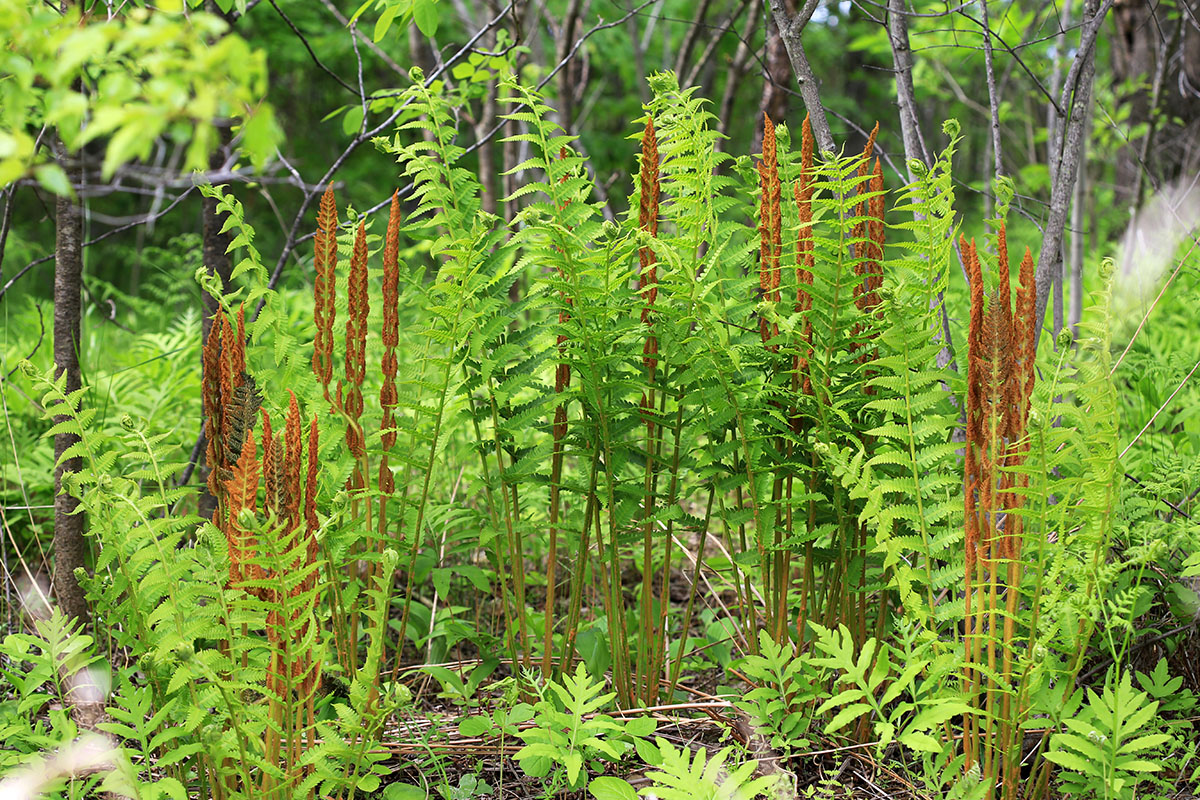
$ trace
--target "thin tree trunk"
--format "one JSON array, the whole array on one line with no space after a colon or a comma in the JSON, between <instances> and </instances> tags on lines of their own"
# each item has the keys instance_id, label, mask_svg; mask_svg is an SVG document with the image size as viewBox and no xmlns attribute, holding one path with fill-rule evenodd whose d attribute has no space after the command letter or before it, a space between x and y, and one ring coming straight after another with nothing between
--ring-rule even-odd
<instances>
[{"instance_id":1,"label":"thin tree trunk","mask_svg":"<svg viewBox=\"0 0 1200 800\"><path fill-rule=\"evenodd\" d=\"M568 134L572 132L574 117L574 103L580 71L577 60L573 59L560 70L558 79L560 120L563 128ZM573 45L581 11L582 0L570 0L560 27L556 50L557 60L561 61L567 58ZM643 74L638 72L638 81L642 80Z\"/></svg>"},{"instance_id":2,"label":"thin tree trunk","mask_svg":"<svg viewBox=\"0 0 1200 800\"><path fill-rule=\"evenodd\" d=\"M788 109L787 87L790 69L790 63L778 28L773 17L767 14L766 25L766 45L765 64L766 72L751 153L761 153L764 130L764 113L776 124L785 122Z\"/></svg>"},{"instance_id":3,"label":"thin tree trunk","mask_svg":"<svg viewBox=\"0 0 1200 800\"><path fill-rule=\"evenodd\" d=\"M704 22L711 4L711 0L701 0L698 4L682 46L680 48L675 62L674 71L682 79L700 32L704 26Z\"/></svg>"},{"instance_id":4,"label":"thin tree trunk","mask_svg":"<svg viewBox=\"0 0 1200 800\"><path fill-rule=\"evenodd\" d=\"M55 249L53 346L56 380L65 375L65 392L69 394L81 388L79 353L81 334L81 298L83 219L82 210L76 200L67 195L56 198L56 245ZM67 474L80 472L83 465L80 456L59 461L67 449L81 440L73 433L58 433L54 439L55 467L54 588L57 599L66 617L85 624L90 618L85 594L76 577L75 570L85 568L87 548L84 536L84 515L78 512L79 500L62 490ZM64 146L59 139L56 144L57 153L72 185L82 185L83 171L80 164L70 162ZM55 416L55 424L68 420L70 415Z\"/></svg>"},{"instance_id":5,"label":"thin tree trunk","mask_svg":"<svg viewBox=\"0 0 1200 800\"><path fill-rule=\"evenodd\" d=\"M810 125L817 144L822 152L837 152L820 95L818 81L809 63L801 39L801 35L817 6L817 0L807 0L799 13L794 15L789 12L783 0L770 0L770 9L780 33L798 85L800 94L810 117Z\"/></svg>"},{"instance_id":6,"label":"thin tree trunk","mask_svg":"<svg viewBox=\"0 0 1200 800\"><path fill-rule=\"evenodd\" d=\"M912 162L917 161L931 167L932 160L926 146L920 127L912 78L913 58L909 40L906 9L903 0L888 0L887 30L894 61L896 93L905 154L906 170L910 183L918 179L912 168ZM941 329L937 336L941 344L937 360L938 365L957 371L949 322L942 291L931 301L940 307ZM964 430L960 425L955 435L961 435ZM915 220L920 220L922 215L914 214ZM943 388L949 391L949 387L943 383Z\"/></svg>"},{"instance_id":7,"label":"thin tree trunk","mask_svg":"<svg viewBox=\"0 0 1200 800\"><path fill-rule=\"evenodd\" d=\"M1059 106L1065 108L1070 104L1070 118L1062 125L1061 148L1054 148L1050 155L1052 164L1057 161L1057 169L1052 169L1053 179L1048 217L1045 227L1035 275L1036 295L1036 319L1043 320L1056 273L1061 277L1063 232L1081 154L1084 135L1084 121L1091 97L1095 68L1096 40L1104 18L1114 0L1086 0L1082 17L1081 44L1064 86Z\"/></svg>"},{"instance_id":8,"label":"thin tree trunk","mask_svg":"<svg viewBox=\"0 0 1200 800\"><path fill-rule=\"evenodd\" d=\"M204 197L202 209L202 253L204 266L209 274L220 278L221 286L226 290L231 279L232 263L227 250L232 239L230 233L221 231L226 215L219 212L215 198ZM207 519L211 518L216 508L216 498L208 491L206 478L208 469L203 462L205 449L202 445L196 452L201 461L197 472L204 487L198 502L200 516ZM202 342L206 342L211 330L214 316L220 308L218 299L203 291L202 298L203 309L202 320ZM219 149L210 156L209 166L214 170L223 164L223 150ZM229 134L228 128L220 131L222 142L227 142Z\"/></svg>"},{"instance_id":9,"label":"thin tree trunk","mask_svg":"<svg viewBox=\"0 0 1200 800\"><path fill-rule=\"evenodd\" d=\"M1084 142L1082 150L1078 177L1075 188L1071 216L1071 227L1072 231L1070 257L1070 299L1068 319L1074 337L1078 337L1078 326L1082 318L1083 296L1083 263L1085 248L1085 236L1083 222L1089 195L1087 164L1087 142L1090 138L1092 122L1092 111L1088 109L1084 130Z\"/></svg>"},{"instance_id":10,"label":"thin tree trunk","mask_svg":"<svg viewBox=\"0 0 1200 800\"><path fill-rule=\"evenodd\" d=\"M908 175L910 181L916 181L916 176L907 162L916 159L929 166L931 162L919 125L912 75L913 67L913 58L909 40L907 17L907 10L904 6L904 0L888 0L887 29L894 61L897 100Z\"/></svg>"}]
</instances>

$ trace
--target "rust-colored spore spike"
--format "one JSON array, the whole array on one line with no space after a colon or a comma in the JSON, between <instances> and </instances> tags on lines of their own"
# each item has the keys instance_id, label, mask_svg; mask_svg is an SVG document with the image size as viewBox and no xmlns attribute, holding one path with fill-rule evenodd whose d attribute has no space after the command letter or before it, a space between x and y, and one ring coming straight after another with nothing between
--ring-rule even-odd
<instances>
[{"instance_id":1,"label":"rust-colored spore spike","mask_svg":"<svg viewBox=\"0 0 1200 800\"><path fill-rule=\"evenodd\" d=\"M960 236L960 250L970 284L970 320L968 330L968 365L966 415L966 450L964 475L966 567L968 586L975 571L978 556L979 536L979 522L976 511L976 493L978 489L980 452L983 447L982 409L983 351L984 296L982 275L974 243Z\"/></svg>"},{"instance_id":2,"label":"rust-colored spore spike","mask_svg":"<svg viewBox=\"0 0 1200 800\"><path fill-rule=\"evenodd\" d=\"M321 199L317 219L318 228L315 239L314 260L315 277L314 286L314 321L316 330L313 357L313 371L323 386L326 400L331 401L329 386L332 379L333 355L333 329L336 313L335 305L337 252L337 210L331 182Z\"/></svg>"},{"instance_id":3,"label":"rust-colored spore spike","mask_svg":"<svg viewBox=\"0 0 1200 800\"><path fill-rule=\"evenodd\" d=\"M657 235L659 216L660 188L659 179L659 157L656 135L652 117L647 116L641 144L641 161L639 179L639 228L653 237ZM643 299L641 322L650 327L643 351L643 362L648 374L650 382L654 381L657 362L658 344L653 328L652 310L656 301L658 292L657 283L656 257L651 247L639 247L639 261L640 265L639 286Z\"/></svg>"},{"instance_id":4,"label":"rust-colored spore spike","mask_svg":"<svg viewBox=\"0 0 1200 800\"><path fill-rule=\"evenodd\" d=\"M299 408L295 394L289 388L289 406L285 424L284 440L285 462L283 466L283 479L281 489L281 513L287 521L289 533L297 529L301 522L300 515L302 448L302 426Z\"/></svg>"},{"instance_id":5,"label":"rust-colored spore spike","mask_svg":"<svg viewBox=\"0 0 1200 800\"><path fill-rule=\"evenodd\" d=\"M348 283L348 317L346 325L345 379L345 394L342 400L342 407L349 419L346 431L347 445L357 461L365 456L365 438L359 424L364 406L361 388L365 377L365 356L368 314L369 314L367 252L365 221L360 221L353 246ZM357 474L351 478L353 488L362 488L364 476Z\"/></svg>"},{"instance_id":6,"label":"rust-colored spore spike","mask_svg":"<svg viewBox=\"0 0 1200 800\"><path fill-rule=\"evenodd\" d=\"M223 449L221 444L222 374L221 344L222 330L219 320L225 316L218 311L219 317L214 318L209 334L202 351L202 408L206 441L206 464L208 469L207 486L209 493L215 497L219 494L218 472L221 466L220 455Z\"/></svg>"},{"instance_id":7,"label":"rust-colored spore spike","mask_svg":"<svg viewBox=\"0 0 1200 800\"><path fill-rule=\"evenodd\" d=\"M400 219L401 215L398 192L393 192L384 250L384 270L382 292L383 316L383 326L381 334L384 350L381 365L383 380L380 391L382 446L385 452L394 446L396 439L394 409L398 402L398 394L396 384L398 365L396 350L398 343L399 270L398 259ZM380 468L381 491L384 480L383 475L386 468L386 459Z\"/></svg>"},{"instance_id":8,"label":"rust-colored spore spike","mask_svg":"<svg viewBox=\"0 0 1200 800\"><path fill-rule=\"evenodd\" d=\"M853 226L852 233L856 262L854 270L856 275L863 276L867 274L865 260L869 258L868 237L869 233L867 221L862 218L868 215L869 207L867 201L861 199L856 206L855 216L861 219ZM868 178L872 154L880 123L876 122L875 126L870 133L862 155L858 171L858 193L861 198L868 190L870 182ZM866 311L868 304L866 280L857 283L854 290L855 302L860 311Z\"/></svg>"},{"instance_id":9,"label":"rust-colored spore spike","mask_svg":"<svg viewBox=\"0 0 1200 800\"><path fill-rule=\"evenodd\" d=\"M813 162L814 142L809 118L807 114L802 124L801 139L801 165L800 178L794 185L794 196L797 208L799 222L796 263L797 291L796 312L805 315L802 337L805 347L796 355L794 367L802 381L801 389L806 396L813 394L808 363L812 353L812 323L808 316L812 308L812 297L808 288L813 284L813 269L815 265L815 255L812 230Z\"/></svg>"},{"instance_id":10,"label":"rust-colored spore spike","mask_svg":"<svg viewBox=\"0 0 1200 800\"><path fill-rule=\"evenodd\" d=\"M279 488L275 480L274 437L268 412L264 407L259 409L263 425L262 439L263 449L262 470L265 490L264 511L278 511L277 502Z\"/></svg>"},{"instance_id":11,"label":"rust-colored spore spike","mask_svg":"<svg viewBox=\"0 0 1200 800\"><path fill-rule=\"evenodd\" d=\"M869 134L868 139L864 147L862 158L862 162L859 173L860 177L865 177L867 173L867 167L873 154L874 147L879 129L880 125L878 120Z\"/></svg>"},{"instance_id":12,"label":"rust-colored spore spike","mask_svg":"<svg viewBox=\"0 0 1200 800\"><path fill-rule=\"evenodd\" d=\"M234 587L239 586L243 580L254 579L254 570L246 562L256 548L255 542L239 523L241 510L256 511L260 471L255 439L252 431L247 431L245 441L238 459L231 469L231 476L223 483L227 507L224 529L228 543L230 559L230 584Z\"/></svg>"},{"instance_id":13,"label":"rust-colored spore spike","mask_svg":"<svg viewBox=\"0 0 1200 800\"><path fill-rule=\"evenodd\" d=\"M763 153L758 166L761 197L759 219L760 245L760 289L763 299L769 302L779 302L781 240L782 223L781 216L781 184L778 171L777 146L775 127L769 117L764 113ZM778 331L763 317L760 321L760 331L765 345Z\"/></svg>"},{"instance_id":14,"label":"rust-colored spore spike","mask_svg":"<svg viewBox=\"0 0 1200 800\"><path fill-rule=\"evenodd\" d=\"M1017 299L1020 342L1020 355L1024 378L1023 403L1025 407L1024 416L1028 415L1028 405L1032 397L1037 336L1039 321L1035 318L1036 310L1036 297L1033 256L1027 247L1019 269L1020 286Z\"/></svg>"}]
</instances>

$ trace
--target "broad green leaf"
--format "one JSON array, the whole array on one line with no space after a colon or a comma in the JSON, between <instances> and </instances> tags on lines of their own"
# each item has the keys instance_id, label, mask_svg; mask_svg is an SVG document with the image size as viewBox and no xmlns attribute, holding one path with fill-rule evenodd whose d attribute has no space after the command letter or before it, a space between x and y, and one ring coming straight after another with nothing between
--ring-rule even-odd
<instances>
[{"instance_id":1,"label":"broad green leaf","mask_svg":"<svg viewBox=\"0 0 1200 800\"><path fill-rule=\"evenodd\" d=\"M588 791L597 800L637 800L637 793L627 781L619 778L608 776L594 778L589 784Z\"/></svg>"}]
</instances>

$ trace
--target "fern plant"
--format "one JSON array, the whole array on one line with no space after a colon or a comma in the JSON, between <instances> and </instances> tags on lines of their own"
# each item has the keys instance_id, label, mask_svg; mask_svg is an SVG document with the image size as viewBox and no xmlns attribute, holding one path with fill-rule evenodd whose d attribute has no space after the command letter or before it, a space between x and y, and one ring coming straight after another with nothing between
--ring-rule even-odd
<instances>
[{"instance_id":1,"label":"fern plant","mask_svg":"<svg viewBox=\"0 0 1200 800\"><path fill-rule=\"evenodd\" d=\"M1171 738L1166 733L1146 733L1158 713L1159 701L1149 699L1147 693L1133 688L1131 675L1127 672L1119 674L1111 670L1100 693L1089 691L1087 703L1076 715L1063 721L1067 731L1052 735L1046 759L1068 770L1060 775L1060 785L1069 792L1083 796L1123 799L1135 797L1144 775L1161 769L1153 757L1158 748Z\"/></svg>"},{"instance_id":2,"label":"fern plant","mask_svg":"<svg viewBox=\"0 0 1200 800\"><path fill-rule=\"evenodd\" d=\"M586 781L589 767L597 767L599 759L617 762L626 751L633 749L635 741L644 740L654 732L656 725L652 719L645 717L631 719L623 723L609 716L595 713L614 700L615 693L603 693L604 683L594 682L580 663L573 675L564 675L562 683L548 682L545 695L534 707L535 727L519 731L517 735L527 743L514 756L527 774L537 778L550 776L550 787L580 788Z\"/></svg>"}]
</instances>

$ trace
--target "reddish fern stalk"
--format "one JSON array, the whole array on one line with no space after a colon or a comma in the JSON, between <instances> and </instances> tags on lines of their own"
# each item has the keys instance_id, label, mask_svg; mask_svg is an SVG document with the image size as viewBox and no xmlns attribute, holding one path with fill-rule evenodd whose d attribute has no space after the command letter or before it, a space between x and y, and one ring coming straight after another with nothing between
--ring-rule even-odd
<instances>
[{"instance_id":1,"label":"reddish fern stalk","mask_svg":"<svg viewBox=\"0 0 1200 800\"><path fill-rule=\"evenodd\" d=\"M635 686L640 687L646 702L652 704L657 697L658 679L652 672L654 661L650 652L656 629L652 613L653 529L652 518L655 506L655 463L657 426L654 421L656 371L658 360L658 340L654 330L653 308L658 295L656 257L651 247L645 246L639 249L640 274L639 285L643 300L641 320L648 330L642 357L647 374L647 389L643 392L641 401L646 427L646 459L643 501L643 574L641 616L643 646L639 648ZM660 197L659 170L659 156L652 118L648 116L642 138L639 184L639 228L652 237L657 235Z\"/></svg>"},{"instance_id":2,"label":"reddish fern stalk","mask_svg":"<svg viewBox=\"0 0 1200 800\"><path fill-rule=\"evenodd\" d=\"M284 441L285 458L282 467L282 479L280 485L280 514L286 522L288 533L298 530L302 522L300 513L301 489L301 422L298 404L294 393L289 388L289 407L285 422Z\"/></svg>"},{"instance_id":3,"label":"reddish fern stalk","mask_svg":"<svg viewBox=\"0 0 1200 800\"><path fill-rule=\"evenodd\" d=\"M337 249L337 211L331 182L321 199L317 218L318 228L315 239L314 262L315 274L314 289L314 319L316 330L313 357L313 371L323 386L326 401L331 401L330 388L333 365L333 328L336 312L335 308Z\"/></svg>"},{"instance_id":4,"label":"reddish fern stalk","mask_svg":"<svg viewBox=\"0 0 1200 800\"><path fill-rule=\"evenodd\" d=\"M250 533L241 527L240 517L243 510L253 513L256 509L261 466L257 456L257 445L252 431L246 431L239 458L231 467L229 476L223 483L226 509L223 528L227 541L230 557L230 573L229 578L231 587L241 587L244 581L256 578L255 572L247 563L256 546Z\"/></svg>"},{"instance_id":5,"label":"reddish fern stalk","mask_svg":"<svg viewBox=\"0 0 1200 800\"><path fill-rule=\"evenodd\" d=\"M965 237L960 237L960 249L970 286L970 318L968 330L968 348L964 482L965 586L964 639L968 664L974 660L975 622L973 609L980 543L980 521L975 493L980 489L980 468L981 452L984 446L983 412L984 350L984 295L982 274L974 242L968 244ZM975 762L978 752L978 725L972 718L964 721L964 750L966 757L965 769L969 770ZM966 678L970 694L975 692L975 672L968 667Z\"/></svg>"}]
</instances>

